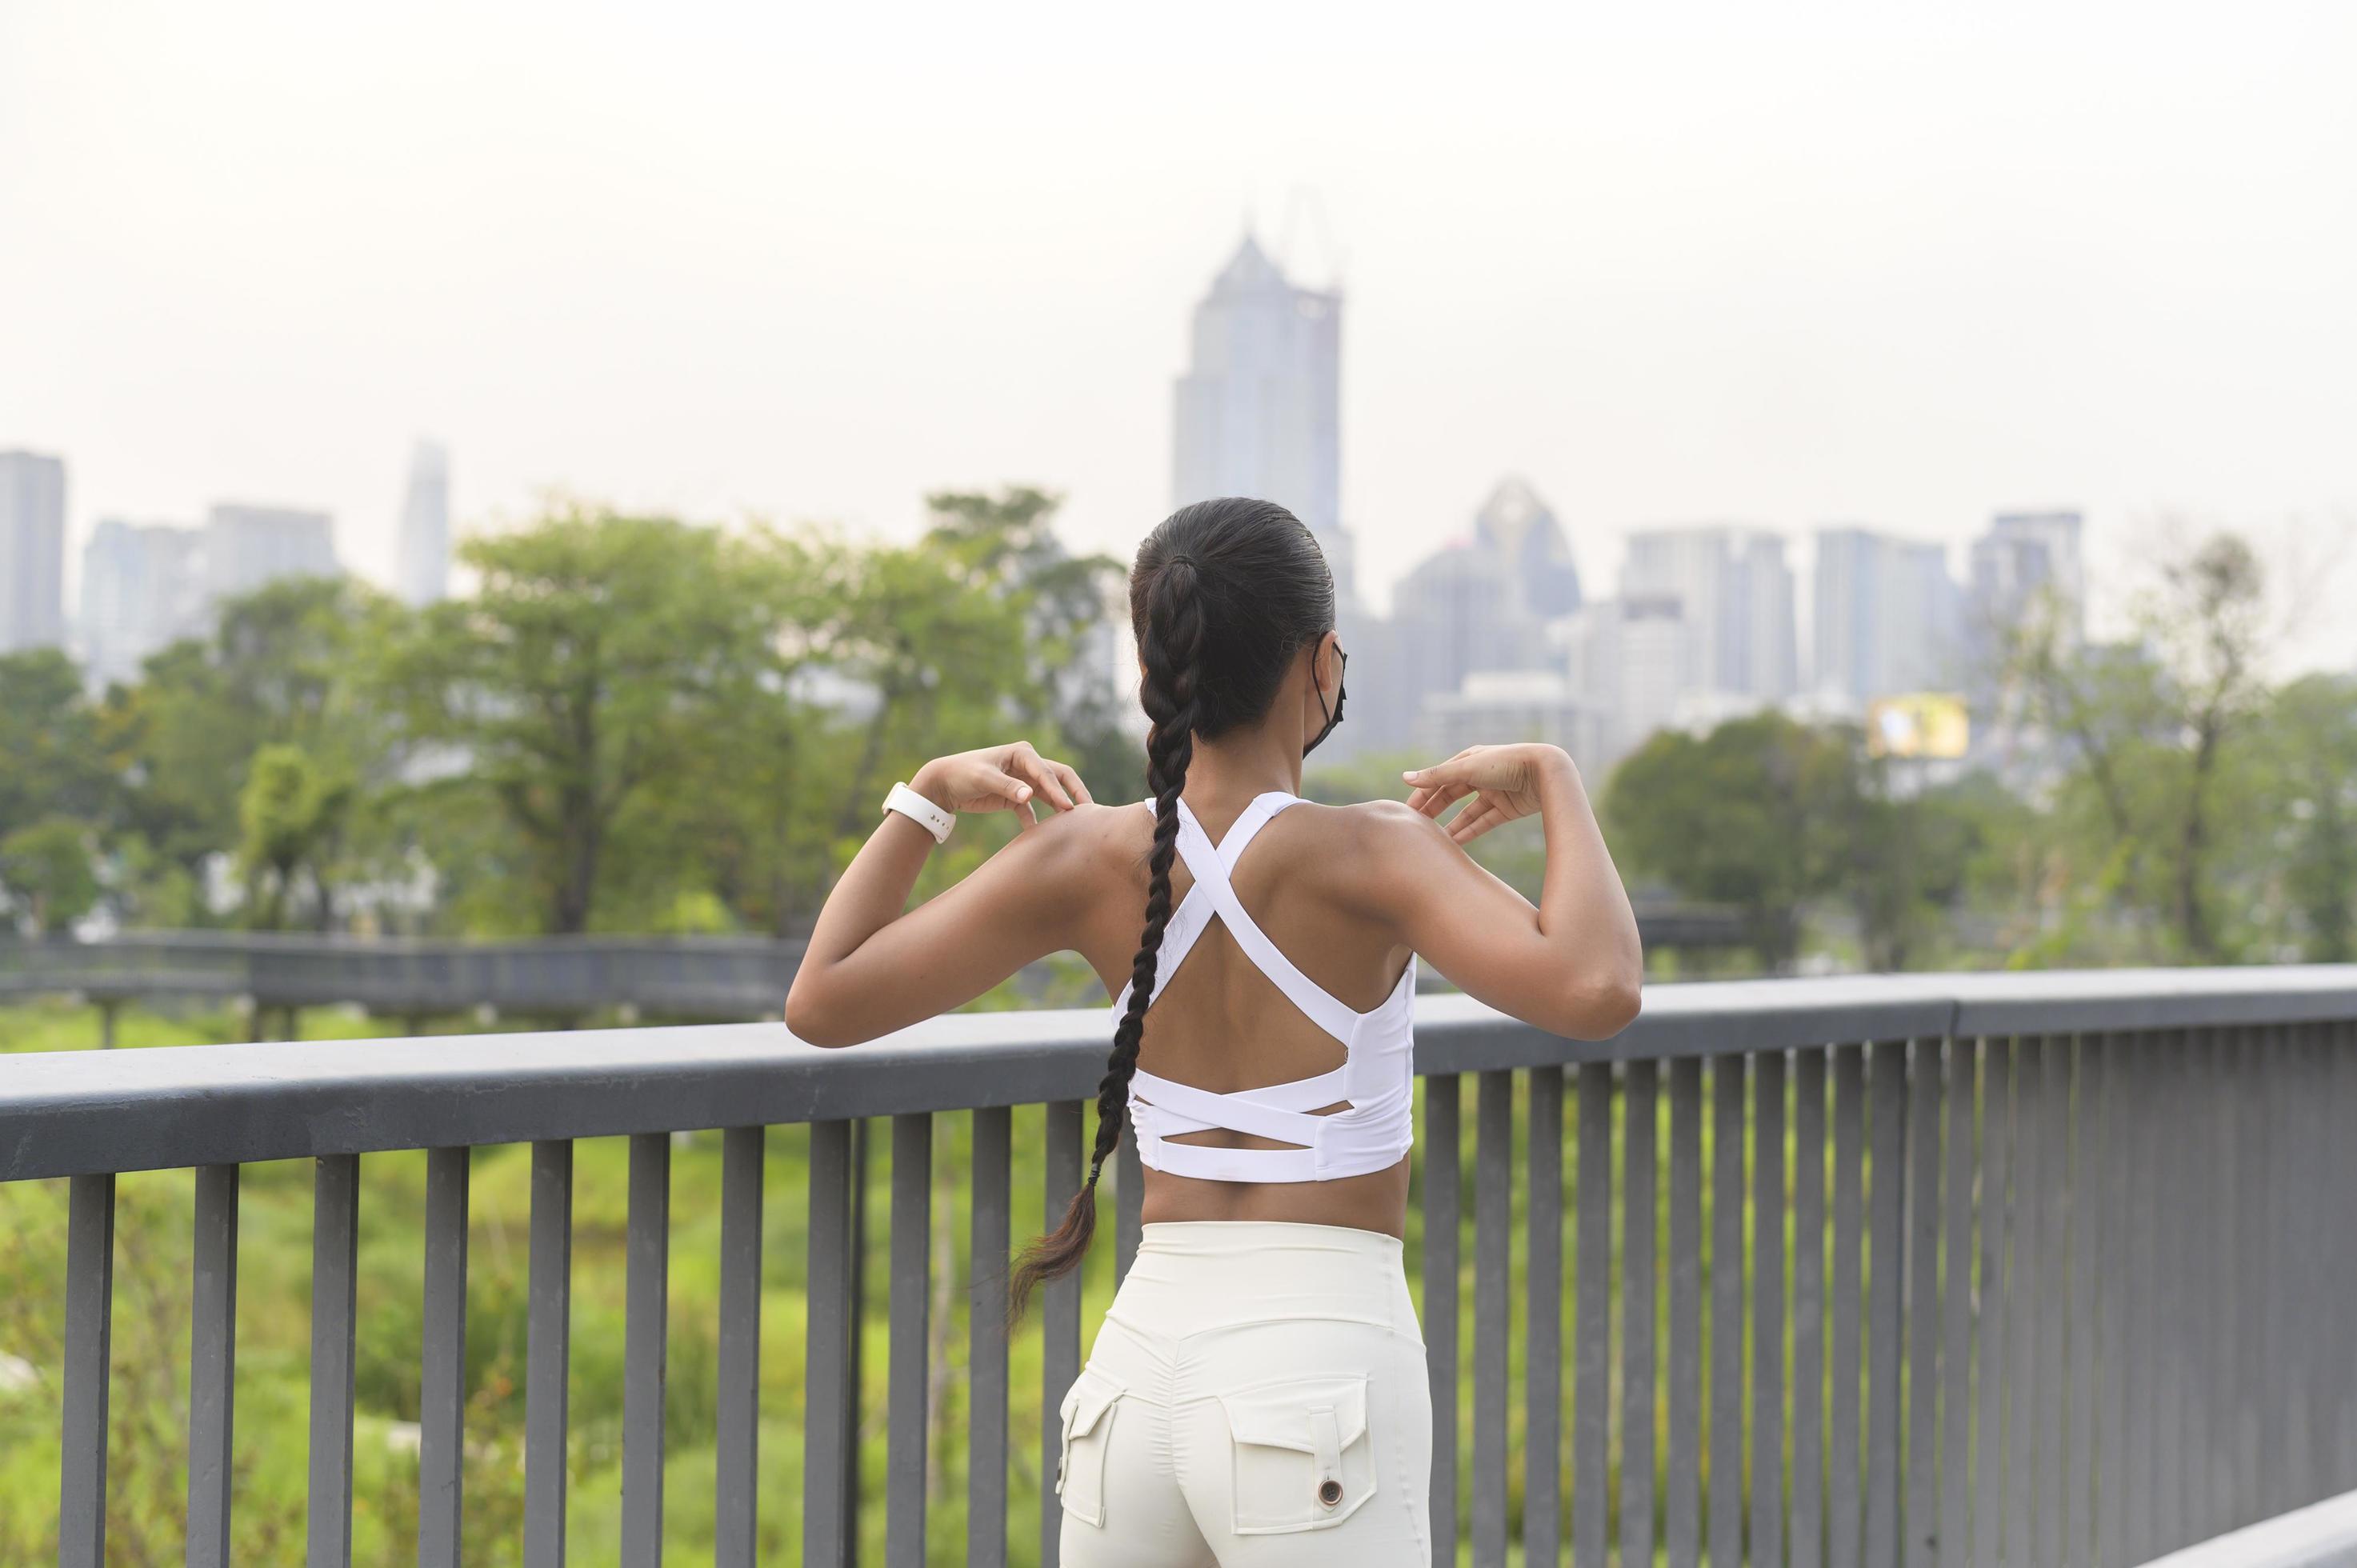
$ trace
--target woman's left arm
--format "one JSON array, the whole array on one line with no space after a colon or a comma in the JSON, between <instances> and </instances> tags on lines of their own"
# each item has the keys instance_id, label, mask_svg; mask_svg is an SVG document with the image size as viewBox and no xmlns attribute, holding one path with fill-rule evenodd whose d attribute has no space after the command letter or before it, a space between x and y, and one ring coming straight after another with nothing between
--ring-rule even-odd
<instances>
[{"instance_id":1,"label":"woman's left arm","mask_svg":"<svg viewBox=\"0 0 2357 1568\"><path fill-rule=\"evenodd\" d=\"M1034 820L1034 801L1044 801L1057 817L1091 800L1075 771L1019 742L935 759L918 771L909 787L951 813L1012 810L1020 829L1011 842L953 886L911 911L906 905L935 841L929 831L899 811L888 811L848 866L823 907L786 1001L785 1018L793 1035L810 1044L834 1047L860 1043L970 1002L1025 965L1071 944L1076 926L1070 882L1079 864L1074 836Z\"/></svg>"}]
</instances>

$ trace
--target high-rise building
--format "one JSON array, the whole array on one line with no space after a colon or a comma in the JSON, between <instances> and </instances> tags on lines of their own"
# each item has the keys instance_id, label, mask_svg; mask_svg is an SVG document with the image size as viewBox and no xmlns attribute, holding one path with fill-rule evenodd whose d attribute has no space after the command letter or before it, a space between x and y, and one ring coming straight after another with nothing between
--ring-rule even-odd
<instances>
[{"instance_id":1,"label":"high-rise building","mask_svg":"<svg viewBox=\"0 0 2357 1568\"><path fill-rule=\"evenodd\" d=\"M211 602L243 594L279 579L300 576L335 576L340 573L332 541L332 522L326 513L221 502L210 510L202 543L205 596Z\"/></svg>"},{"instance_id":2,"label":"high-rise building","mask_svg":"<svg viewBox=\"0 0 2357 1568\"><path fill-rule=\"evenodd\" d=\"M1561 746L1585 769L1599 772L1608 765L1609 716L1574 693L1562 672L1547 669L1477 671L1467 676L1456 691L1430 695L1421 706L1415 740L1423 754L1440 758L1476 744L1542 742Z\"/></svg>"},{"instance_id":3,"label":"high-rise building","mask_svg":"<svg viewBox=\"0 0 2357 1568\"><path fill-rule=\"evenodd\" d=\"M1173 505L1223 496L1252 496L1283 504L1309 527L1327 556L1342 606L1356 599L1352 552L1340 521L1339 369L1342 299L1340 293L1296 286L1248 235L1193 311L1189 368L1175 385Z\"/></svg>"},{"instance_id":4,"label":"high-rise building","mask_svg":"<svg viewBox=\"0 0 2357 1568\"><path fill-rule=\"evenodd\" d=\"M1815 547L1813 663L1814 693L1859 709L1877 697L1950 686L1959 678L1960 598L1942 544L1900 539L1856 527L1820 528Z\"/></svg>"},{"instance_id":5,"label":"high-rise building","mask_svg":"<svg viewBox=\"0 0 2357 1568\"><path fill-rule=\"evenodd\" d=\"M1969 628L1980 663L1995 657L2006 634L2038 608L2057 618L2057 628L2066 646L2083 640L2086 586L2082 552L2083 519L2077 510L2059 510L2046 511L1998 513L1988 533L1972 542L1969 595Z\"/></svg>"},{"instance_id":6,"label":"high-rise building","mask_svg":"<svg viewBox=\"0 0 2357 1568\"><path fill-rule=\"evenodd\" d=\"M200 627L202 609L198 556L201 537L196 529L156 524L143 525L110 519L100 521L84 547L81 572L80 633L90 675L94 682L126 682L135 677L145 657Z\"/></svg>"},{"instance_id":7,"label":"high-rise building","mask_svg":"<svg viewBox=\"0 0 2357 1568\"><path fill-rule=\"evenodd\" d=\"M1652 733L1674 723L1687 670L1686 628L1682 603L1674 595L1652 595L1594 601L1551 624L1549 632L1562 650L1566 684L1575 698L1600 716L1602 762L1607 766L1643 743Z\"/></svg>"},{"instance_id":8,"label":"high-rise building","mask_svg":"<svg viewBox=\"0 0 2357 1568\"><path fill-rule=\"evenodd\" d=\"M399 532L399 596L414 607L436 603L447 596L450 550L449 525L449 469L447 450L436 442L419 441L413 454Z\"/></svg>"},{"instance_id":9,"label":"high-rise building","mask_svg":"<svg viewBox=\"0 0 2357 1568\"><path fill-rule=\"evenodd\" d=\"M1581 583L1567 537L1556 517L1526 480L1512 475L1499 482L1475 517L1476 541L1494 552L1510 566L1520 584L1520 596L1530 612L1544 621L1577 609L1581 602Z\"/></svg>"},{"instance_id":10,"label":"high-rise building","mask_svg":"<svg viewBox=\"0 0 2357 1568\"><path fill-rule=\"evenodd\" d=\"M1760 530L1728 526L1646 530L1631 535L1621 576L1622 598L1674 598L1681 605L1685 630L1682 691L1760 703L1779 703L1792 696L1798 684L1793 580L1780 536Z\"/></svg>"},{"instance_id":11,"label":"high-rise building","mask_svg":"<svg viewBox=\"0 0 2357 1568\"><path fill-rule=\"evenodd\" d=\"M0 653L40 647L62 647L66 637L64 605L65 468L59 457L24 451L0 451Z\"/></svg>"}]
</instances>

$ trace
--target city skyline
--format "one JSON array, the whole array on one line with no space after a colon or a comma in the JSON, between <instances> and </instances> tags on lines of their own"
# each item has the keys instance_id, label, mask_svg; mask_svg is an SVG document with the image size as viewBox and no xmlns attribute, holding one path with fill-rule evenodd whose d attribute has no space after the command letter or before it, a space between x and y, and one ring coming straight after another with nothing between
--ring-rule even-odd
<instances>
[{"instance_id":1,"label":"city skyline","mask_svg":"<svg viewBox=\"0 0 2357 1568\"><path fill-rule=\"evenodd\" d=\"M31 219L0 258L0 296L41 304L0 317L0 441L70 456L75 547L100 517L185 517L210 496L253 495L332 512L358 571L393 583L403 436L430 429L465 456L450 499L460 532L522 520L546 489L706 519L757 515L913 538L926 489L1030 480L1064 491L1071 542L1124 555L1168 507L1170 382L1186 365L1186 309L1251 224L1292 274L1349 295L1340 510L1375 602L1511 472L1550 498L1593 581L1612 582L1627 532L1690 519L1770 523L1792 536L1848 520L1961 550L1994 510L2080 507L2098 589L2114 591L2160 513L2266 530L2299 517L2321 542L2357 504L2347 444L2357 392L2338 369L2357 352L2357 219L2329 200L2357 125L2332 68L2357 42L2346 7L2262 4L2223 25L2120 5L1932 16L1819 6L1594 17L1501 10L1467 28L1256 16L1215 12L1132 60L1109 53L1135 23L1049 38L951 13L913 29L845 14L808 33L765 16L423 12L393 21L239 5L116 26L84 9L34 0L0 16L0 200ZM2357 661L2357 628L2312 634L2309 662ZM864 95L847 59L892 62L898 91Z\"/></svg>"}]
</instances>

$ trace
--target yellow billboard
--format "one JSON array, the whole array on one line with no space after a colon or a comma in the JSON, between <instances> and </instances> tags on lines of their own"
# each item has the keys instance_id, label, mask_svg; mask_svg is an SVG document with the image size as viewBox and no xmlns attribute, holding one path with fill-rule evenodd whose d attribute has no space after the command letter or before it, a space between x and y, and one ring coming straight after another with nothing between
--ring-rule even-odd
<instances>
[{"instance_id":1,"label":"yellow billboard","mask_svg":"<svg viewBox=\"0 0 2357 1568\"><path fill-rule=\"evenodd\" d=\"M1866 731L1869 755L1877 757L1959 759L1966 755L1969 740L1969 720L1964 698L1954 693L1921 693L1880 697L1868 703Z\"/></svg>"}]
</instances>

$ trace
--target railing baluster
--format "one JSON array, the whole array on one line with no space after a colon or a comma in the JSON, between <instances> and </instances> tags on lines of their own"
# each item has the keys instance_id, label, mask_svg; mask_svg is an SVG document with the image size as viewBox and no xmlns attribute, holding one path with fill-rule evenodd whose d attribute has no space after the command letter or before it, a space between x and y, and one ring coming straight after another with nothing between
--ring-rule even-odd
<instances>
[{"instance_id":1,"label":"railing baluster","mask_svg":"<svg viewBox=\"0 0 2357 1568\"><path fill-rule=\"evenodd\" d=\"M2039 1238L2044 1163L2040 1043L2034 1037L2019 1037L2013 1042L2012 1168L2009 1197L2008 1281L2007 1512L2005 1541L2008 1565L2032 1562L2039 1466L2050 1462L2052 1455L2038 1452L2035 1413L2040 1403L2035 1354L2038 1327L2043 1316L2046 1282L2040 1266Z\"/></svg>"},{"instance_id":2,"label":"railing baluster","mask_svg":"<svg viewBox=\"0 0 2357 1568\"><path fill-rule=\"evenodd\" d=\"M1425 1080L1424 1230L1424 1322L1434 1434L1428 1509L1436 1568L1452 1568L1456 1561L1458 1352L1461 1197L1460 1080L1455 1074L1428 1076Z\"/></svg>"},{"instance_id":3,"label":"railing baluster","mask_svg":"<svg viewBox=\"0 0 2357 1568\"><path fill-rule=\"evenodd\" d=\"M350 1562L355 1368L357 1239L360 1158L356 1155L320 1156L316 1165L307 1560L307 1568L348 1568Z\"/></svg>"},{"instance_id":4,"label":"railing baluster","mask_svg":"<svg viewBox=\"0 0 2357 1568\"><path fill-rule=\"evenodd\" d=\"M1713 1568L1742 1568L1744 1455L1743 1430L1746 1137L1749 1116L1746 1057L1730 1053L1714 1059L1711 1077L1713 1120L1709 1359L1711 1381L1708 1441L1709 1485L1709 1554Z\"/></svg>"},{"instance_id":5,"label":"railing baluster","mask_svg":"<svg viewBox=\"0 0 2357 1568\"><path fill-rule=\"evenodd\" d=\"M2123 1365L2127 1392L2124 1538L2128 1563L2142 1563L2158 1553L2155 1503L2157 1402L2155 1383L2154 1296L2157 1287L2155 1175L2161 1161L2169 1156L2158 1124L2152 1037L2139 1035L2126 1065L2129 1103L2134 1108L2127 1125L2135 1151L2130 1170L2124 1274L2127 1294L2126 1358Z\"/></svg>"},{"instance_id":6,"label":"railing baluster","mask_svg":"<svg viewBox=\"0 0 2357 1568\"><path fill-rule=\"evenodd\" d=\"M570 1306L574 1146L568 1139L535 1142L532 1154L526 1406L524 1546L526 1568L563 1568L565 1559Z\"/></svg>"},{"instance_id":7,"label":"railing baluster","mask_svg":"<svg viewBox=\"0 0 2357 1568\"><path fill-rule=\"evenodd\" d=\"M892 1118L892 1149L886 1546L887 1568L923 1568L926 1558L931 1165L932 1118L928 1112L899 1113Z\"/></svg>"},{"instance_id":8,"label":"railing baluster","mask_svg":"<svg viewBox=\"0 0 2357 1568\"><path fill-rule=\"evenodd\" d=\"M1590 1062L1577 1069L1577 1207L1572 1522L1574 1563L1581 1568L1604 1563L1609 1537L1609 1448L1610 1429L1611 1176L1612 1068L1607 1063Z\"/></svg>"},{"instance_id":9,"label":"railing baluster","mask_svg":"<svg viewBox=\"0 0 2357 1568\"><path fill-rule=\"evenodd\" d=\"M1524 1482L1523 1531L1525 1568L1542 1568L1560 1562L1563 1295L1562 1291L1564 1208L1563 1169L1565 1074L1561 1068L1544 1064L1530 1069L1528 1108L1526 1288Z\"/></svg>"},{"instance_id":10,"label":"railing baluster","mask_svg":"<svg viewBox=\"0 0 2357 1568\"><path fill-rule=\"evenodd\" d=\"M1782 1507L1785 1468L1784 1297L1785 1255L1785 1058L1781 1050L1761 1052L1753 1061L1752 1271L1749 1561L1753 1568L1780 1568L1784 1561Z\"/></svg>"},{"instance_id":11,"label":"railing baluster","mask_svg":"<svg viewBox=\"0 0 2357 1568\"><path fill-rule=\"evenodd\" d=\"M1668 1340L1663 1354L1667 1389L1667 1434L1663 1456L1663 1548L1668 1568L1694 1568L1699 1560L1700 1521L1699 1486L1704 1456L1700 1442L1702 1350L1699 1276L1703 1255L1701 1059L1691 1056L1671 1059L1666 1068L1670 1119L1668 1172Z\"/></svg>"},{"instance_id":12,"label":"railing baluster","mask_svg":"<svg viewBox=\"0 0 2357 1568\"><path fill-rule=\"evenodd\" d=\"M2036 1337L2036 1539L2039 1562L2063 1563L2063 1481L2068 1466L2065 1430L2067 1295L2067 1230L2069 1219L2069 1036L2046 1036L2038 1041L2039 1101L2039 1287L2040 1292Z\"/></svg>"},{"instance_id":13,"label":"railing baluster","mask_svg":"<svg viewBox=\"0 0 2357 1568\"><path fill-rule=\"evenodd\" d=\"M1655 1230L1658 1199L1656 1164L1657 1069L1654 1061L1643 1058L1624 1064L1622 1286L1623 1290L1620 1509L1620 1554L1623 1563L1648 1564L1652 1562L1655 1467L1655 1316L1659 1302Z\"/></svg>"},{"instance_id":14,"label":"railing baluster","mask_svg":"<svg viewBox=\"0 0 2357 1568\"><path fill-rule=\"evenodd\" d=\"M460 1146L432 1148L427 1155L419 1465L419 1568L456 1568L459 1559L463 1506L466 1320L470 1148Z\"/></svg>"},{"instance_id":15,"label":"railing baluster","mask_svg":"<svg viewBox=\"0 0 2357 1568\"><path fill-rule=\"evenodd\" d=\"M1495 1069L1479 1074L1475 1177L1474 1450L1472 1474L1472 1557L1477 1568L1502 1568L1506 1558L1509 1369L1513 1074Z\"/></svg>"},{"instance_id":16,"label":"railing baluster","mask_svg":"<svg viewBox=\"0 0 2357 1568\"><path fill-rule=\"evenodd\" d=\"M2301 1063L2296 1101L2301 1124L2296 1156L2304 1176L2293 1188L2297 1208L2292 1234L2298 1239L2296 1323L2298 1328L2300 1369L2297 1380L2300 1395L2303 1501L2318 1500L2329 1495L2330 1434L2329 1412L2330 1375L2326 1367L2332 1351L2320 1336L2330 1315L2326 1295L2337 1214L2345 1215L2348 1194L2325 1187L2332 1167L2328 1134L2319 1122L2329 1078L2324 1039L2318 1026L2303 1024L2294 1026ZM2329 1209L2323 1200L2329 1196L2334 1200Z\"/></svg>"},{"instance_id":17,"label":"railing baluster","mask_svg":"<svg viewBox=\"0 0 2357 1568\"><path fill-rule=\"evenodd\" d=\"M1973 1259L1975 1251L1974 1191L1975 1174L1976 1054L1972 1040L1949 1038L1943 1047L1944 1132L1943 1207L1942 1351L1939 1387L1942 1423L1937 1560L1947 1568L1959 1568L1970 1561L1971 1506L1970 1440L1974 1390L1972 1357Z\"/></svg>"},{"instance_id":18,"label":"railing baluster","mask_svg":"<svg viewBox=\"0 0 2357 1568\"><path fill-rule=\"evenodd\" d=\"M970 1568L1005 1568L1007 1553L1008 1358L1006 1327L1006 1267L1011 1231L1011 1111L1005 1107L977 1108L972 1117L972 1203L970 1218L969 1371L967 1561Z\"/></svg>"},{"instance_id":19,"label":"railing baluster","mask_svg":"<svg viewBox=\"0 0 2357 1568\"><path fill-rule=\"evenodd\" d=\"M1125 1280L1142 1240L1142 1215L1144 1177L1142 1161L1134 1131L1125 1121L1114 1160L1115 1191L1115 1283Z\"/></svg>"},{"instance_id":20,"label":"railing baluster","mask_svg":"<svg viewBox=\"0 0 2357 1568\"><path fill-rule=\"evenodd\" d=\"M849 1348L857 1326L854 1317L856 1257L852 1225L853 1124L846 1120L813 1122L810 1130L803 1505L803 1562L810 1568L839 1568L852 1561L856 1525L848 1482L852 1446L856 1442L857 1396Z\"/></svg>"},{"instance_id":21,"label":"railing baluster","mask_svg":"<svg viewBox=\"0 0 2357 1568\"><path fill-rule=\"evenodd\" d=\"M1940 1470L1938 1466L1941 1310L1938 1268L1941 1219L1942 1040L1923 1037L1907 1045L1905 1132L1907 1152L1905 1290L1907 1384L1903 1560L1913 1568L1933 1568L1939 1561Z\"/></svg>"},{"instance_id":22,"label":"railing baluster","mask_svg":"<svg viewBox=\"0 0 2357 1568\"><path fill-rule=\"evenodd\" d=\"M2011 1102L2012 1046L2006 1038L1991 1037L1981 1042L1981 1167L1978 1216L1979 1272L1975 1398L1978 1406L1975 1476L1974 1562L1980 1568L1994 1568L2004 1560L2008 1487L2005 1431L2009 1273L2007 1253L2012 1135Z\"/></svg>"},{"instance_id":23,"label":"railing baluster","mask_svg":"<svg viewBox=\"0 0 2357 1568\"><path fill-rule=\"evenodd\" d=\"M229 1568L231 1496L240 1165L229 1164L203 1166L196 1172L193 1242L187 1561L189 1568Z\"/></svg>"},{"instance_id":24,"label":"railing baluster","mask_svg":"<svg viewBox=\"0 0 2357 1568\"><path fill-rule=\"evenodd\" d=\"M2126 1480L2128 1474L2128 1374L2126 1359L2128 1229L2128 1152L2134 1130L2122 1097L2128 1091L2128 1043L2119 1035L2096 1035L2088 1041L2088 1102L2095 1106L2095 1179L2085 1188L2095 1223L2095 1563L2102 1568L2126 1568Z\"/></svg>"},{"instance_id":25,"label":"railing baluster","mask_svg":"<svg viewBox=\"0 0 2357 1568\"><path fill-rule=\"evenodd\" d=\"M2069 1233L2066 1253L2070 1294L2067 1477L2068 1522L2061 1563L2093 1565L2094 1456L2097 1447L2093 1375L2096 1357L2094 1317L2093 1240L2099 1210L2095 1175L2100 1147L2100 1121L2090 1094L2098 1038L2083 1036L2070 1047L2069 1115L2072 1128L2067 1166Z\"/></svg>"},{"instance_id":26,"label":"railing baluster","mask_svg":"<svg viewBox=\"0 0 2357 1568\"><path fill-rule=\"evenodd\" d=\"M1867 1482L1864 1561L1878 1565L1900 1562L1900 1484L1903 1342L1904 1220L1906 1206L1907 1044L1898 1041L1878 1041L1867 1047L1871 1160L1867 1355Z\"/></svg>"},{"instance_id":27,"label":"railing baluster","mask_svg":"<svg viewBox=\"0 0 2357 1568\"><path fill-rule=\"evenodd\" d=\"M667 1364L668 1268L671 1144L668 1133L634 1133L630 1140L628 1211L626 1231L626 1294L621 1558L635 1568L655 1568L662 1561L665 1443L664 1412Z\"/></svg>"},{"instance_id":28,"label":"railing baluster","mask_svg":"<svg viewBox=\"0 0 2357 1568\"><path fill-rule=\"evenodd\" d=\"M2127 1568L2126 1510L2127 1389L2130 1380L2126 1349L2127 1287L2125 1273L2128 1252L2127 1215L2132 1180L2131 1151L2138 1135L2130 1111L2130 1078L2135 1067L2127 1036L2112 1033L2096 1041L2093 1094L2100 1111L2101 1191L2090 1195L2100 1206L2101 1221L2096 1239L2101 1303L2097 1337L2100 1387L2097 1398L2096 1563L2103 1568Z\"/></svg>"},{"instance_id":29,"label":"railing baluster","mask_svg":"<svg viewBox=\"0 0 2357 1568\"><path fill-rule=\"evenodd\" d=\"M2357 1488L2357 1357L2336 1354L2331 1360L2336 1375L2336 1485L2342 1489ZM2357 1241L2342 1228L2339 1233L2337 1281L2330 1297L2337 1309L2328 1342L2336 1347L2357 1343ZM2332 1057L2337 1068L2331 1123L2337 1130L2357 1126L2357 1023L2342 1022L2332 1033ZM2357 1140L2337 1134L2332 1143L2340 1159L2334 1190L2343 1194L2357 1192ZM2213 1055L2212 1073L2222 1069L2222 1056Z\"/></svg>"},{"instance_id":30,"label":"railing baluster","mask_svg":"<svg viewBox=\"0 0 2357 1568\"><path fill-rule=\"evenodd\" d=\"M1793 1568L1821 1568L1824 1561L1824 1434L1826 1182L1826 1080L1829 1052L1822 1048L1803 1048L1794 1055L1794 1079L1792 1438L1791 1462L1792 1501L1788 1560Z\"/></svg>"},{"instance_id":31,"label":"railing baluster","mask_svg":"<svg viewBox=\"0 0 2357 1568\"><path fill-rule=\"evenodd\" d=\"M59 1568L103 1568L105 1542L115 1178L113 1173L73 1176L69 1185L67 1308L64 1353L59 1533Z\"/></svg>"},{"instance_id":32,"label":"railing baluster","mask_svg":"<svg viewBox=\"0 0 2357 1568\"><path fill-rule=\"evenodd\" d=\"M2245 1028L2238 1032L2236 1074L2241 1089L2236 1097L2236 1248L2237 1312L2235 1434L2238 1485L2234 1524L2245 1524L2259 1517L2264 1492L2261 1467L2265 1455L2262 1359L2266 1314L2263 1221L2266 1167L2264 1087L2260 1076L2265 1069L2258 1029Z\"/></svg>"},{"instance_id":33,"label":"railing baluster","mask_svg":"<svg viewBox=\"0 0 2357 1568\"><path fill-rule=\"evenodd\" d=\"M2204 1537L2223 1533L2233 1528L2233 1398L2231 1359L2234 1330L2232 1255L2234 1169L2232 1127L2233 1100L2238 1090L2230 1074L2231 1030L2205 1030L2199 1062L2198 1101L2203 1109L2205 1152L2198 1182L2202 1197L2205 1226L2203 1283L2207 1325L2202 1361L2206 1471L2201 1507Z\"/></svg>"},{"instance_id":34,"label":"railing baluster","mask_svg":"<svg viewBox=\"0 0 2357 1568\"><path fill-rule=\"evenodd\" d=\"M762 1237L766 1134L763 1126L728 1128L723 1135L716 1463L716 1563L718 1568L753 1568L758 1554L759 1465Z\"/></svg>"},{"instance_id":35,"label":"railing baluster","mask_svg":"<svg viewBox=\"0 0 2357 1568\"><path fill-rule=\"evenodd\" d=\"M2185 1032L2172 1030L2161 1039L2152 1068L2161 1096L2161 1133L2166 1152L2156 1173L2162 1235L2167 1240L2153 1261L2159 1272L2159 1316L2161 1426L2154 1443L2154 1459L2160 1470L2153 1498L2159 1506L2160 1545L2171 1551L2195 1540L2190 1482L2194 1456L2192 1364L2194 1331L2192 1306L2192 1251L2197 1244L2192 1188L2185 1178L2195 1159L2192 1085Z\"/></svg>"},{"instance_id":36,"label":"railing baluster","mask_svg":"<svg viewBox=\"0 0 2357 1568\"><path fill-rule=\"evenodd\" d=\"M1828 1457L1828 1560L1834 1568L1858 1568L1862 1535L1860 1425L1865 1371L1861 1329L1864 1150L1864 1058L1860 1046L1840 1046L1834 1048L1834 1249L1831 1294L1832 1347Z\"/></svg>"},{"instance_id":37,"label":"railing baluster","mask_svg":"<svg viewBox=\"0 0 2357 1568\"><path fill-rule=\"evenodd\" d=\"M1043 1568L1058 1568L1060 1541L1060 1503L1052 1487L1060 1451L1060 1407L1080 1368L1081 1275L1077 1270L1041 1287L1042 1355L1041 1509L1039 1561ZM1046 1108L1045 1212L1049 1230L1060 1222L1072 1197L1081 1189L1083 1156L1083 1105L1079 1101L1049 1103Z\"/></svg>"}]
</instances>

